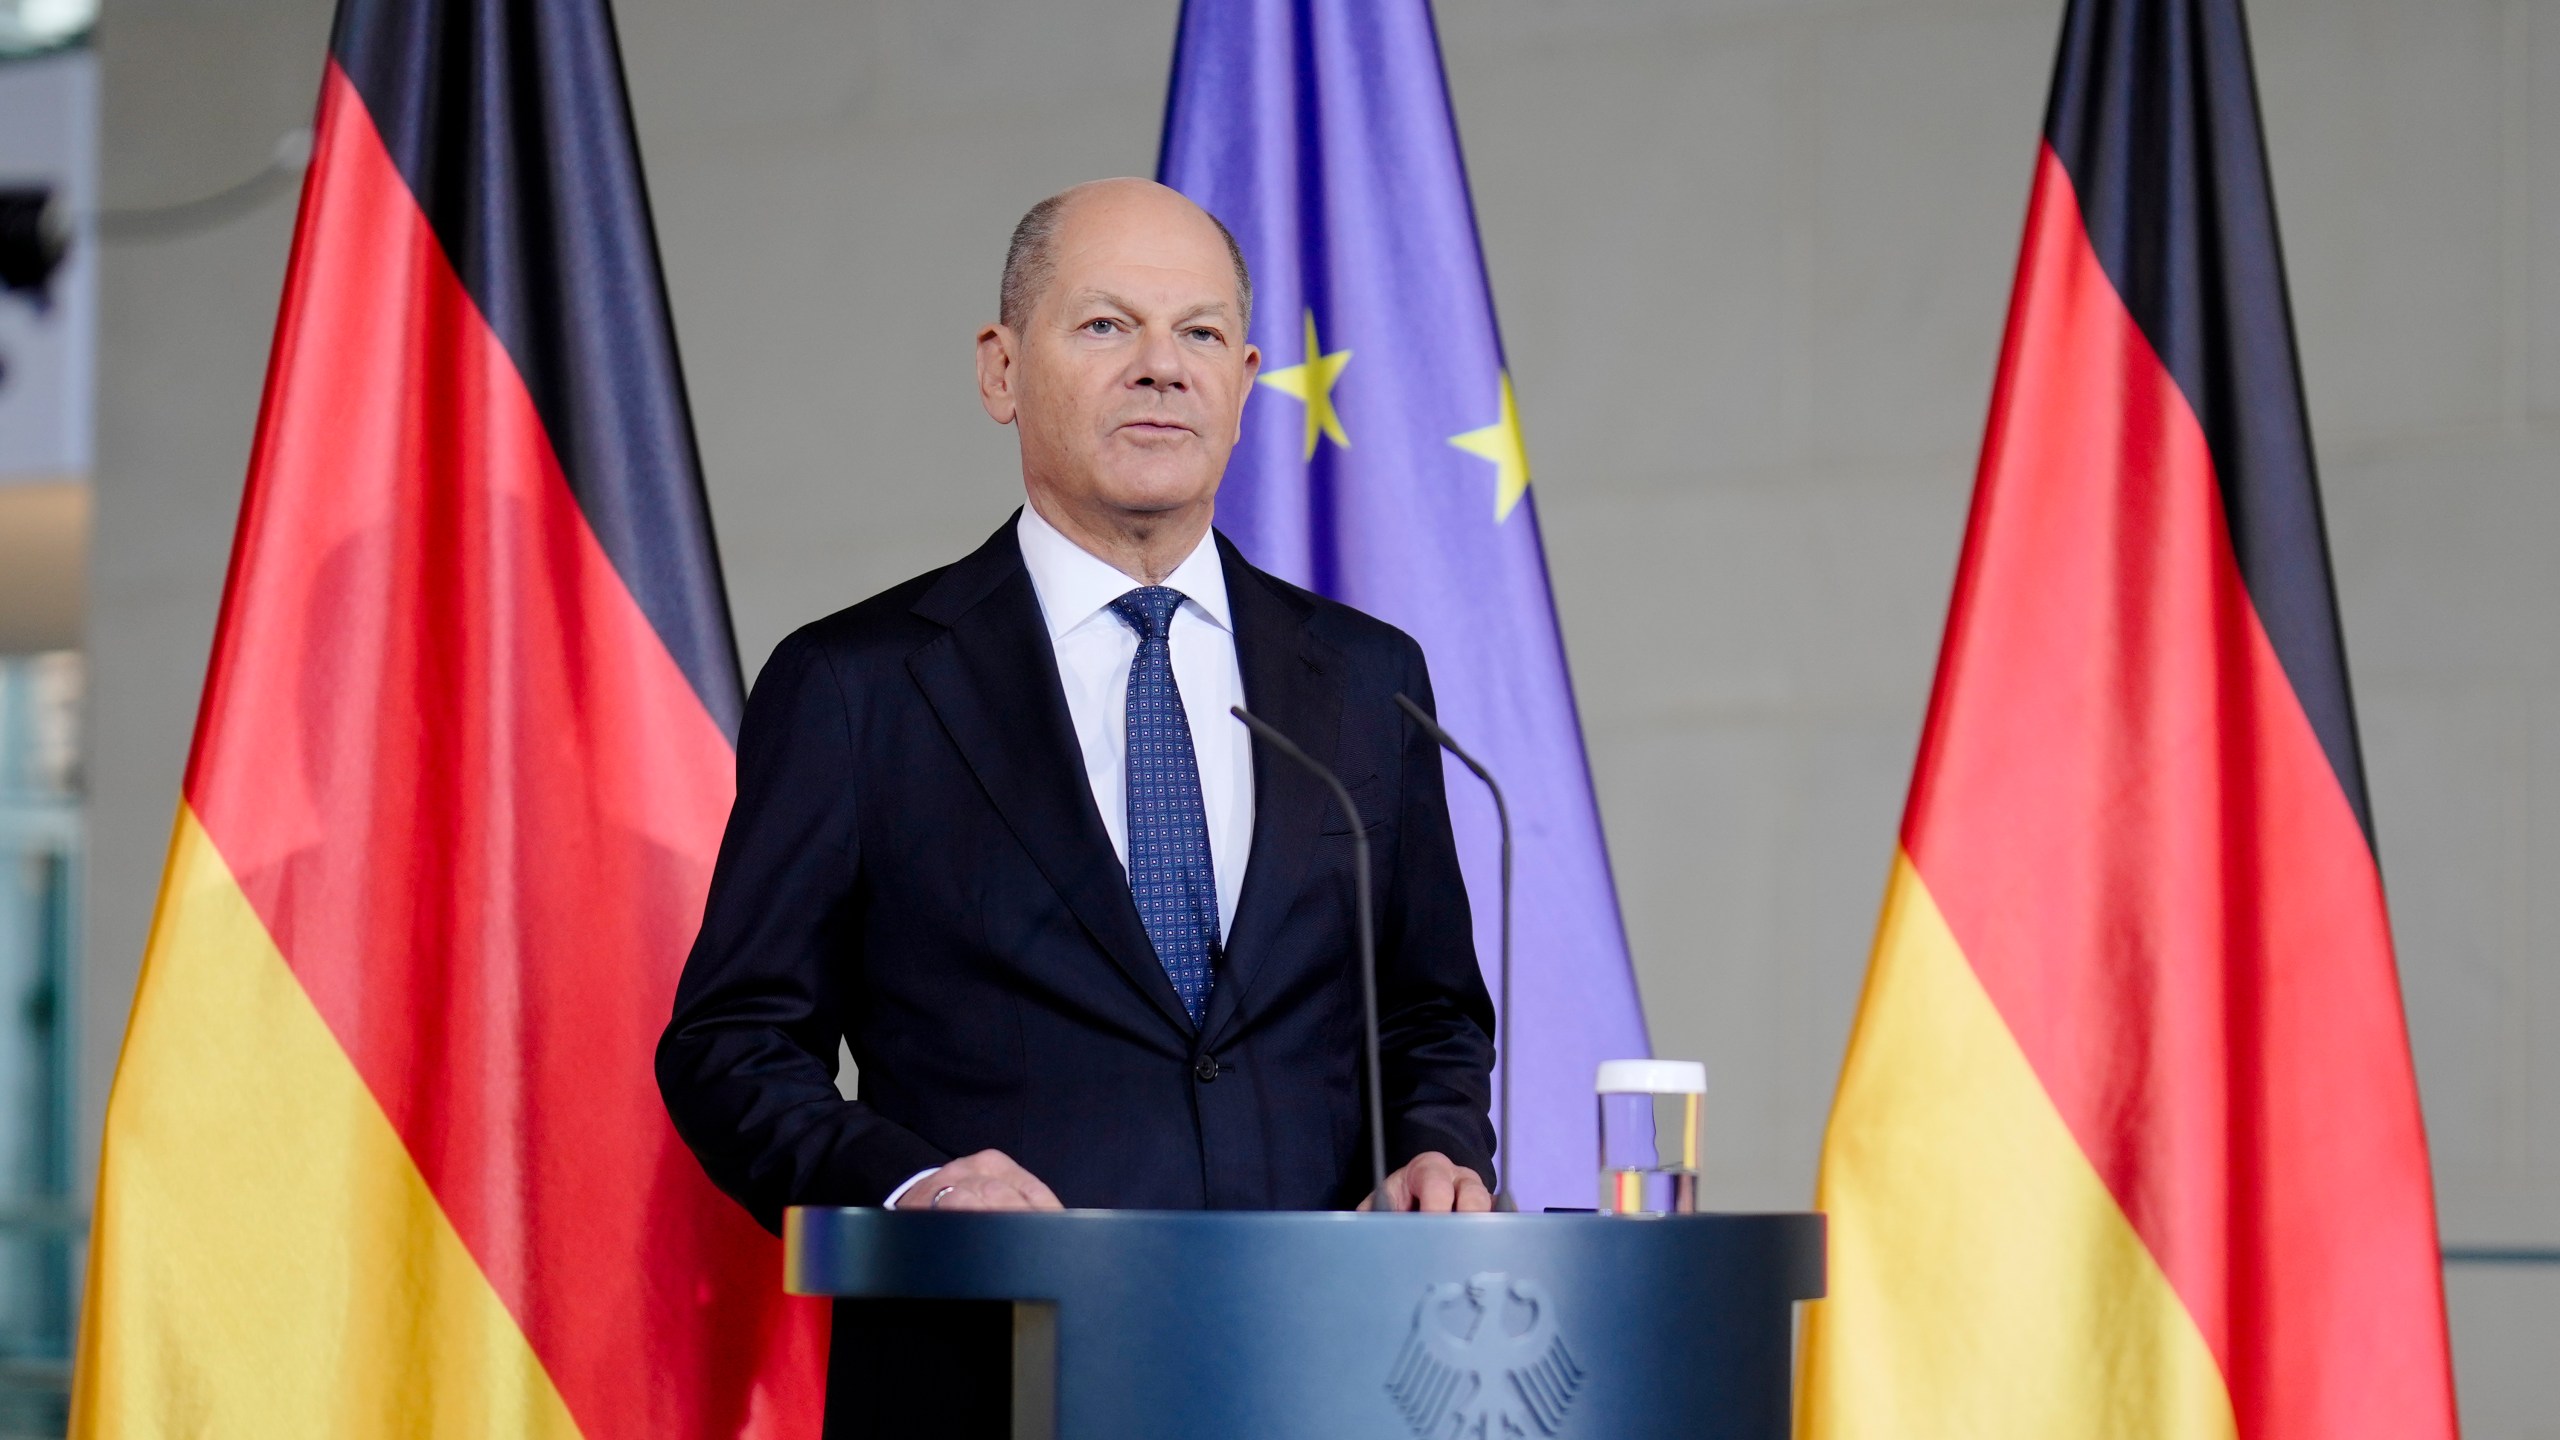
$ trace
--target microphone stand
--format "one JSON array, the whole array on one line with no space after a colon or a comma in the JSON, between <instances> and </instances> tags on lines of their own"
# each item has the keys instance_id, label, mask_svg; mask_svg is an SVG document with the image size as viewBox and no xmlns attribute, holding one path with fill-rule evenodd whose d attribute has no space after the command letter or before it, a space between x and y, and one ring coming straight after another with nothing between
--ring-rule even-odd
<instances>
[{"instance_id":1,"label":"microphone stand","mask_svg":"<svg viewBox=\"0 0 2560 1440\"><path fill-rule=\"evenodd\" d=\"M1229 709L1254 735L1325 783L1348 820L1354 848L1357 925L1365 1025L1368 1122L1373 1182L1371 1196L1372 1212L1387 1212L1386 1177L1381 1069L1381 1047L1374 950L1370 846L1354 802L1338 777L1272 726L1238 705Z\"/></svg>"},{"instance_id":2,"label":"microphone stand","mask_svg":"<svg viewBox=\"0 0 2560 1440\"><path fill-rule=\"evenodd\" d=\"M1505 1149L1511 1145L1511 1066L1508 1062L1508 1033L1515 1019L1511 1001L1511 965L1513 862L1512 830L1503 792L1488 769L1460 746L1455 739L1412 699L1400 691L1393 700L1436 744L1461 761L1488 789L1496 807L1500 834L1498 1014L1506 1039L1496 1047L1500 1076L1498 1091L1498 1141ZM1508 1156L1497 1171L1501 1183L1495 1194L1495 1209L1508 1212L1518 1208L1508 1186L1511 1168Z\"/></svg>"}]
</instances>

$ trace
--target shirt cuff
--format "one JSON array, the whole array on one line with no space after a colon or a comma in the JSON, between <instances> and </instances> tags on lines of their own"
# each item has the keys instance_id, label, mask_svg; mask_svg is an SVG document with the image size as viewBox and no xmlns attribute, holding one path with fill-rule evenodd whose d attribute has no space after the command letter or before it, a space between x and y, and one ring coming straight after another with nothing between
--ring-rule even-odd
<instances>
[{"instance_id":1,"label":"shirt cuff","mask_svg":"<svg viewBox=\"0 0 2560 1440\"><path fill-rule=\"evenodd\" d=\"M907 1179L890 1192L881 1204L883 1209L895 1209L906 1195L911 1190L920 1182L936 1172L942 1167L936 1166L918 1172Z\"/></svg>"}]
</instances>

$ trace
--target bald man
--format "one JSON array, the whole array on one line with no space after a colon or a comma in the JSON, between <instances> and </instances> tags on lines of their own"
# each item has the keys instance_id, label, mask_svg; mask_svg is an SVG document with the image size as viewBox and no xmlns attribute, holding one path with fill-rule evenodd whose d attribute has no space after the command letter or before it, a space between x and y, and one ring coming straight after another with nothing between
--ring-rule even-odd
<instances>
[{"instance_id":1,"label":"bald man","mask_svg":"<svg viewBox=\"0 0 2560 1440\"><path fill-rule=\"evenodd\" d=\"M1432 703L1423 654L1396 628L1262 573L1212 528L1216 495L1257 370L1246 263L1223 226L1176 192L1142 180L1080 185L1031 209L1014 232L996 321L977 335L977 387L989 417L1016 429L1027 504L971 555L796 631L776 649L754 687L740 733L737 801L656 1067L670 1115L713 1179L770 1228L793 1203L956 1209L1353 1207L1369 1191L1350 824L1306 773L1255 745L1227 708L1240 702L1288 733L1347 782L1373 851L1389 1204L1430 1211L1490 1209L1492 1011L1477 965L1436 750L1392 704L1398 691ZM833 1083L839 1039L856 1058L860 1098L843 1100Z\"/></svg>"}]
</instances>

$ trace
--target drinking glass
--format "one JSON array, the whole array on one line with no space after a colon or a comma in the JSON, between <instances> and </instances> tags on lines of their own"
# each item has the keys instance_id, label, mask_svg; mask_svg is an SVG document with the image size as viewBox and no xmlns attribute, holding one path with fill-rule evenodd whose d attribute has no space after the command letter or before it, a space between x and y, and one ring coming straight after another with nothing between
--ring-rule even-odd
<instances>
[{"instance_id":1,"label":"drinking glass","mask_svg":"<svg viewBox=\"0 0 2560 1440\"><path fill-rule=\"evenodd\" d=\"M1669 1060L1614 1060L1601 1063L1597 1078L1599 1134L1599 1211L1605 1214L1652 1215L1695 1213L1700 1166L1702 1114L1707 1076L1702 1062Z\"/></svg>"}]
</instances>

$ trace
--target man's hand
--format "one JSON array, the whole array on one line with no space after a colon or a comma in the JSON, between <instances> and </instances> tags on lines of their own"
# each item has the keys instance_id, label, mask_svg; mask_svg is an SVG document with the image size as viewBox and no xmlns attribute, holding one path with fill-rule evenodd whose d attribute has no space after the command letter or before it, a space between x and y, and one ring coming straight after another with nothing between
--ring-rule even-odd
<instances>
[{"instance_id":1,"label":"man's hand","mask_svg":"<svg viewBox=\"0 0 2560 1440\"><path fill-rule=\"evenodd\" d=\"M899 1199L899 1210L939 1209L949 1211L1060 1211L1064 1206L1044 1183L1000 1151L989 1149L958 1159L918 1181Z\"/></svg>"},{"instance_id":2,"label":"man's hand","mask_svg":"<svg viewBox=\"0 0 2560 1440\"><path fill-rule=\"evenodd\" d=\"M1440 1152L1423 1152L1385 1178L1389 1209L1430 1213L1489 1212L1493 1207L1493 1198L1480 1177L1472 1168L1462 1167ZM1370 1211L1374 1197L1364 1198L1356 1209Z\"/></svg>"}]
</instances>

